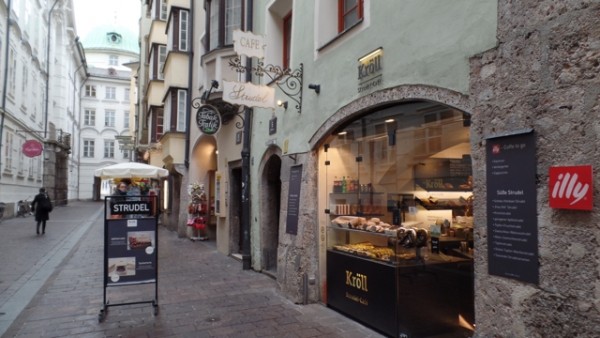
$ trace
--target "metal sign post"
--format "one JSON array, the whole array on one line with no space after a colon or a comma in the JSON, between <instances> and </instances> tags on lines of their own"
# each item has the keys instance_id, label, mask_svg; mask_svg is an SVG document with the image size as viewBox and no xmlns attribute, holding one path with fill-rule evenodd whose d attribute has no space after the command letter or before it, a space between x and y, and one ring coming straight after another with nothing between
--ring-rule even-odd
<instances>
[{"instance_id":1,"label":"metal sign post","mask_svg":"<svg viewBox=\"0 0 600 338\"><path fill-rule=\"evenodd\" d=\"M115 196L105 198L104 245L103 307L99 314L99 322L103 322L108 313L108 308L114 306L150 303L154 309L154 315L158 315L158 233L157 229L159 204L158 196ZM154 283L154 298L150 300L109 304L107 297L107 288L128 285L150 284Z\"/></svg>"}]
</instances>

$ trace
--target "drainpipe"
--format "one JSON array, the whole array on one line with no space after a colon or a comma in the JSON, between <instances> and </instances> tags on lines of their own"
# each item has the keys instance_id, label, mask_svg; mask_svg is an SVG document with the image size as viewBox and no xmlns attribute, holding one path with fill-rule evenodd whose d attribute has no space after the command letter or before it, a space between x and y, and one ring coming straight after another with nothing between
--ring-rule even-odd
<instances>
[{"instance_id":1,"label":"drainpipe","mask_svg":"<svg viewBox=\"0 0 600 338\"><path fill-rule=\"evenodd\" d=\"M54 9L56 5L60 0L55 0L55 1L50 10L48 14L48 30L46 44L47 42L46 59L46 79L45 98L45 102L44 125L44 139L48 138L47 137L48 118L49 90L50 54L50 50L51 40L50 42L51 34L51 16Z\"/></svg>"},{"instance_id":2,"label":"drainpipe","mask_svg":"<svg viewBox=\"0 0 600 338\"><path fill-rule=\"evenodd\" d=\"M193 45L194 37L194 25L195 1L191 0L190 3L190 11L188 27L188 37L189 35L188 44L189 57L188 64L188 93L186 97L186 108L187 106L186 120L185 145L184 164L187 169L189 169L189 162L190 140L191 116L191 97L193 82L192 75L193 77L193 67L194 43Z\"/></svg>"},{"instance_id":3,"label":"drainpipe","mask_svg":"<svg viewBox=\"0 0 600 338\"><path fill-rule=\"evenodd\" d=\"M6 112L5 111L7 90L8 66L8 58L10 46L10 30L11 22L10 24L11 5L12 1L8 0L7 8L6 29L7 28L5 42L6 40L6 46L4 60L4 70L3 89L2 104L1 108L0 129L0 170L2 167L2 161L3 137L3 133L5 117Z\"/></svg>"},{"instance_id":4,"label":"drainpipe","mask_svg":"<svg viewBox=\"0 0 600 338\"><path fill-rule=\"evenodd\" d=\"M242 256L243 270L251 269L251 249L250 223L251 219L250 214L250 138L253 109L246 107L244 111L244 119L243 142L241 154L242 160L242 229L243 233L242 242ZM247 3L246 31L252 31L253 25L253 0L248 0ZM252 72L246 70L246 82L252 82ZM250 57L247 57L246 65L247 69L250 69L252 62Z\"/></svg>"},{"instance_id":5,"label":"drainpipe","mask_svg":"<svg viewBox=\"0 0 600 338\"><path fill-rule=\"evenodd\" d=\"M77 110L79 117L77 121L78 125L77 126L78 136L76 140L81 140L81 102L79 99L79 109L75 109L76 101L76 93L81 93L81 91L86 82L89 77L85 55L83 48L78 36L77 36L75 40L77 50L80 58L81 64L74 72L73 79L73 105L74 115ZM81 157L81 147L77 147L78 152L77 155L77 200L80 200ZM76 91L76 75L81 67L84 67L85 77L82 82L79 88L79 91ZM75 139L74 131L72 134Z\"/></svg>"}]
</instances>

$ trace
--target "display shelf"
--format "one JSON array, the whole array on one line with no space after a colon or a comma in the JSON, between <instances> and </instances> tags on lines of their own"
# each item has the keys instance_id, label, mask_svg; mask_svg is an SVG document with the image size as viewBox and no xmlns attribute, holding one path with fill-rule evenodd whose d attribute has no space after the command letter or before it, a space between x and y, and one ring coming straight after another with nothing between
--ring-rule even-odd
<instances>
[{"instance_id":1,"label":"display shelf","mask_svg":"<svg viewBox=\"0 0 600 338\"><path fill-rule=\"evenodd\" d=\"M188 221L187 225L192 227L192 231L193 235L189 239L193 241L201 241L208 240L208 236L206 235L207 229L211 216L210 208L208 204L208 198L203 185L199 185L193 188L192 195L192 201L188 207Z\"/></svg>"},{"instance_id":2,"label":"display shelf","mask_svg":"<svg viewBox=\"0 0 600 338\"><path fill-rule=\"evenodd\" d=\"M336 192L329 193L330 205L330 214L333 216L340 216L344 215L349 216L374 217L379 217L384 216L386 208L385 194L381 192L344 192L340 193Z\"/></svg>"},{"instance_id":3,"label":"display shelf","mask_svg":"<svg viewBox=\"0 0 600 338\"><path fill-rule=\"evenodd\" d=\"M379 262L383 262L394 265L401 265L408 264L420 261L422 258L420 254L422 248L408 247L401 245L401 241L398 237L397 232L393 230L391 231L378 232L331 225L327 227L328 231L327 240L327 249L331 251L341 252L347 254Z\"/></svg>"}]
</instances>

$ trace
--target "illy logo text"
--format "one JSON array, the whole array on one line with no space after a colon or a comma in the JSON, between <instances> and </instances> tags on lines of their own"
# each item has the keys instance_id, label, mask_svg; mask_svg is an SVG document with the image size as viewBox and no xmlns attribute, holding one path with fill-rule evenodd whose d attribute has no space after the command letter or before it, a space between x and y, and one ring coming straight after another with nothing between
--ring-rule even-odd
<instances>
[{"instance_id":1,"label":"illy logo text","mask_svg":"<svg viewBox=\"0 0 600 338\"><path fill-rule=\"evenodd\" d=\"M584 185L578 181L578 175L576 174L571 175L569 172L565 174L559 174L558 179L555 184L552 191L552 198L563 198L570 199L574 198L569 205L573 205L580 201L585 196L589 189L589 184Z\"/></svg>"},{"instance_id":2,"label":"illy logo text","mask_svg":"<svg viewBox=\"0 0 600 338\"><path fill-rule=\"evenodd\" d=\"M580 166L549 167L549 204L551 208L564 209L592 210L593 206L593 181L592 166L588 165Z\"/></svg>"}]
</instances>

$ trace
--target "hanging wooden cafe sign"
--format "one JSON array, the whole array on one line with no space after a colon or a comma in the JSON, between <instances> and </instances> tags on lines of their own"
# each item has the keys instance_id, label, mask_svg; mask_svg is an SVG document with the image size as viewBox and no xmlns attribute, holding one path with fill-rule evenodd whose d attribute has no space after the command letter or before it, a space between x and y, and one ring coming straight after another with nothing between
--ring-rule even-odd
<instances>
[{"instance_id":1,"label":"hanging wooden cafe sign","mask_svg":"<svg viewBox=\"0 0 600 338\"><path fill-rule=\"evenodd\" d=\"M230 103L250 107L271 108L275 108L275 92L274 88L267 86L253 84L249 82L245 82L223 81L223 100ZM234 30L233 35L234 50L240 57L245 56L249 58L255 57L259 59L264 58L266 46L266 40L264 36L254 34L251 32L246 32L239 30Z\"/></svg>"},{"instance_id":2,"label":"hanging wooden cafe sign","mask_svg":"<svg viewBox=\"0 0 600 338\"><path fill-rule=\"evenodd\" d=\"M250 83L246 83L223 81L223 100L233 104L244 105L250 107L273 108L275 105L274 94L274 88L266 86L261 86Z\"/></svg>"}]
</instances>

